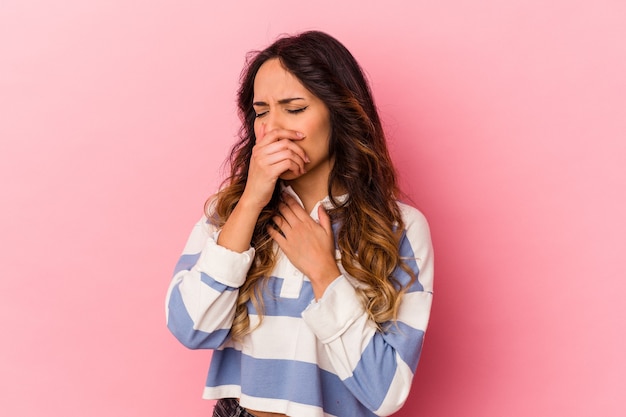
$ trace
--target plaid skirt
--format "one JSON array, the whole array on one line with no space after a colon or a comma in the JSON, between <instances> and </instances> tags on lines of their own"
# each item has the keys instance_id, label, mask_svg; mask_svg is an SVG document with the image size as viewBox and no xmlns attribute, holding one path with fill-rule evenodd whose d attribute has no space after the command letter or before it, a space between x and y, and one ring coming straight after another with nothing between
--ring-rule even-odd
<instances>
[{"instance_id":1,"label":"plaid skirt","mask_svg":"<svg viewBox=\"0 0 626 417\"><path fill-rule=\"evenodd\" d=\"M226 398L218 400L214 408L213 417L256 417L248 412L242 407L236 399L232 398Z\"/></svg>"}]
</instances>

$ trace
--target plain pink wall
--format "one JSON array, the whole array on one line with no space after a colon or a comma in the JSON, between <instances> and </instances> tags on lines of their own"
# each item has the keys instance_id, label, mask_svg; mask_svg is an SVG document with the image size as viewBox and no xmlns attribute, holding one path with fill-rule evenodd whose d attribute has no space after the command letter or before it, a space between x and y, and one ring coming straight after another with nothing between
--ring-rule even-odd
<instances>
[{"instance_id":1,"label":"plain pink wall","mask_svg":"<svg viewBox=\"0 0 626 417\"><path fill-rule=\"evenodd\" d=\"M399 416L625 416L623 393L626 381L625 275L621 267L625 245L626 133L626 3L620 0L406 1L225 2L177 1L63 1L7 0L0 2L0 78L1 278L0 413L13 416L208 416L212 405L200 398L210 352L187 351L166 331L163 301L171 272L191 227L220 178L219 168L237 129L233 98L246 51L267 45L280 33L316 28L334 34L349 47L368 72L406 191L430 220L437 256L436 297L429 331L411 397Z\"/></svg>"}]
</instances>

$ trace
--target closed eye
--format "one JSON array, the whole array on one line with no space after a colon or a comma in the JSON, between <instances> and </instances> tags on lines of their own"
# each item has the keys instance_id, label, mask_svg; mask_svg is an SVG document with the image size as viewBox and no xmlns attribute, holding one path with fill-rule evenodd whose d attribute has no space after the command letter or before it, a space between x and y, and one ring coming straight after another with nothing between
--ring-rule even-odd
<instances>
[{"instance_id":1,"label":"closed eye","mask_svg":"<svg viewBox=\"0 0 626 417\"><path fill-rule=\"evenodd\" d=\"M265 112L256 113L255 111L255 117L258 118L262 117L268 113L268 111L263 111Z\"/></svg>"},{"instance_id":2,"label":"closed eye","mask_svg":"<svg viewBox=\"0 0 626 417\"><path fill-rule=\"evenodd\" d=\"M287 112L291 114L296 114L304 112L308 107L309 106L306 106L301 108L295 109L287 109Z\"/></svg>"}]
</instances>

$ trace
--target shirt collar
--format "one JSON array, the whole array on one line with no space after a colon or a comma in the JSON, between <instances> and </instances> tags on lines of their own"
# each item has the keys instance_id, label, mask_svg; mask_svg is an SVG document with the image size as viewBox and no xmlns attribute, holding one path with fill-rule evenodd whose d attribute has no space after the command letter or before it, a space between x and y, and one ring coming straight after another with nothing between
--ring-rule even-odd
<instances>
[{"instance_id":1,"label":"shirt collar","mask_svg":"<svg viewBox=\"0 0 626 417\"><path fill-rule=\"evenodd\" d=\"M318 219L317 208L321 203L326 210L331 210L335 208L329 196L327 196L324 198L315 205L311 213L309 213L314 219ZM294 197L299 204L304 208L304 205L300 198L291 186L286 185L281 182L281 191L285 192ZM333 197L339 203L344 203L348 197L348 193Z\"/></svg>"}]
</instances>

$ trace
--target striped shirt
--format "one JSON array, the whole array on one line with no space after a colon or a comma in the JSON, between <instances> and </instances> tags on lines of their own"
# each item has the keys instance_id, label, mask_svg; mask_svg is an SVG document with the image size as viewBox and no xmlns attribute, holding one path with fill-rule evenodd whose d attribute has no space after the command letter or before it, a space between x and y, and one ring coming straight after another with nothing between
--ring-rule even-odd
<instances>
[{"instance_id":1,"label":"striped shirt","mask_svg":"<svg viewBox=\"0 0 626 417\"><path fill-rule=\"evenodd\" d=\"M264 316L262 323L238 343L229 338L229 331L234 317L238 288L243 284L254 257L254 247L238 254L216 244L219 228L204 217L195 225L178 263L167 295L166 312L168 327L181 343L191 349L214 349L203 395L205 399L239 398L242 407L300 417L335 416L339 417L386 416L398 410L406 400L419 358L431 307L433 283L433 255L428 225L423 215L415 208L399 203L405 225L400 244L400 255L418 277L403 297L397 322L378 330L367 314L355 290L359 284L337 263L342 274L327 289L321 299L315 301L311 283L281 252L263 294ZM410 276L398 267L393 275L403 284L408 284ZM247 303L252 328L258 324L258 315L252 304ZM331 201L327 198L319 203L331 209ZM317 206L310 213L317 221ZM299 200L291 188L286 189Z\"/></svg>"}]
</instances>

